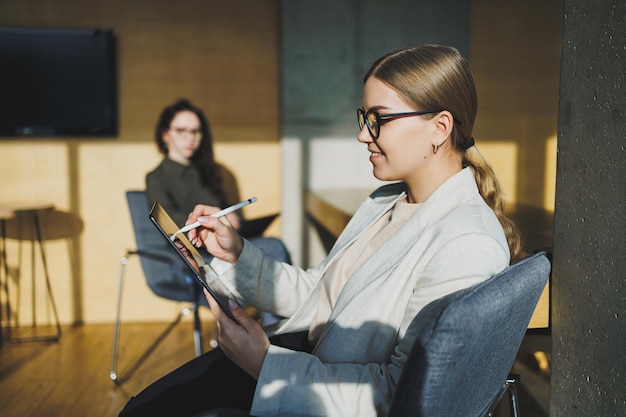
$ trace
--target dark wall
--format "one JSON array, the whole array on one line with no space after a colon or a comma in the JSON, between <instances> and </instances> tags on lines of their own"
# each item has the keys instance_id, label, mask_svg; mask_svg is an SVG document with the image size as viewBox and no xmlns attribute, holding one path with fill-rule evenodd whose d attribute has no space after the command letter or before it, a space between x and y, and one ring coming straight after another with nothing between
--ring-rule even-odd
<instances>
[{"instance_id":1,"label":"dark wall","mask_svg":"<svg viewBox=\"0 0 626 417\"><path fill-rule=\"evenodd\" d=\"M449 0L441 3L424 0L397 0L393 2L382 2L375 0L352 0L338 2L334 0L307 1L301 0L281 1L282 117L284 134L302 135L302 127L324 128L335 131L339 128L346 127L350 138L355 136L355 108L361 105L362 78L369 67L376 59L385 53L423 43L440 43L454 46L467 55L469 0Z\"/></svg>"},{"instance_id":2,"label":"dark wall","mask_svg":"<svg viewBox=\"0 0 626 417\"><path fill-rule=\"evenodd\" d=\"M559 119L553 275L553 354L550 409L551 417L600 416L626 416L626 262L626 148L626 3L622 0L565 0Z\"/></svg>"}]
</instances>

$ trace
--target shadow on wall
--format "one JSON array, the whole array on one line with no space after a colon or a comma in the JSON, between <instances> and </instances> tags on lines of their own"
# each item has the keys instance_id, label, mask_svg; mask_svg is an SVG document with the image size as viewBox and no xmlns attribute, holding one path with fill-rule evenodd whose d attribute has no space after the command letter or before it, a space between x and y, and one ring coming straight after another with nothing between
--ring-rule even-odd
<instances>
[{"instance_id":1,"label":"shadow on wall","mask_svg":"<svg viewBox=\"0 0 626 417\"><path fill-rule=\"evenodd\" d=\"M71 296L74 320L79 323L82 318L82 284L76 272L80 270L79 259L80 259L77 241L84 229L84 221L74 214L56 209L51 206L33 210L17 210L2 220L1 226L2 242L2 266L5 279L2 290L0 307L6 316L0 315L1 319L8 323L13 321L15 326L21 322L20 305L20 294L30 289L32 299L31 316L33 327L42 313L36 313L38 303L35 303L36 285L35 281L36 261L38 256L41 263L48 288L48 296L54 310L55 319L58 326L59 320L52 294L52 287L48 273L48 262L45 247L45 243L57 240L65 240L68 244L68 250L71 266ZM24 262L22 244L31 243L31 257L30 262ZM14 265L9 265L8 252L17 251L17 258ZM22 279L26 270L33 274L30 283ZM10 248L6 240L16 240L15 248ZM35 251L35 246L39 244L39 256ZM50 305L46 304L45 312L49 309ZM52 320L49 316L45 320Z\"/></svg>"},{"instance_id":2,"label":"shadow on wall","mask_svg":"<svg viewBox=\"0 0 626 417\"><path fill-rule=\"evenodd\" d=\"M83 220L74 214L52 208L39 211L26 211L16 212L14 217L4 220L3 238L14 239L24 241L38 241L36 225L38 222L40 229L42 241L76 238L81 234L84 228Z\"/></svg>"}]
</instances>

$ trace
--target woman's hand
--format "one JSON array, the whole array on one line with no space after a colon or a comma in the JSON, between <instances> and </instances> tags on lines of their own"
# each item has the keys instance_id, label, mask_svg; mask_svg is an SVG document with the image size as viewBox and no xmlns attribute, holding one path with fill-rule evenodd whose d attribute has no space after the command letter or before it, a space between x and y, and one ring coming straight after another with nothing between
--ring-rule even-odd
<instances>
[{"instance_id":1,"label":"woman's hand","mask_svg":"<svg viewBox=\"0 0 626 417\"><path fill-rule=\"evenodd\" d=\"M241 227L241 220L237 213L233 212L231 213L230 213L225 216L228 220L235 230L239 230Z\"/></svg>"},{"instance_id":2,"label":"woman's hand","mask_svg":"<svg viewBox=\"0 0 626 417\"><path fill-rule=\"evenodd\" d=\"M195 222L197 220L201 223L201 227L189 231L188 236L189 240L197 247L204 246L209 253L216 257L232 264L236 262L240 255L243 248L243 240L229 221L227 217L214 218L210 215L220 210L218 207L207 206L203 205L197 205L189 216L187 224Z\"/></svg>"},{"instance_id":3,"label":"woman's hand","mask_svg":"<svg viewBox=\"0 0 626 417\"><path fill-rule=\"evenodd\" d=\"M211 309L217 320L218 334L218 342L227 357L257 381L259 376L264 359L270 345L269 339L263 330L260 324L245 313L241 307L233 300L229 300L229 310L241 325L239 325L232 320L224 313L219 305L208 292L204 289L205 296L209 303Z\"/></svg>"}]
</instances>

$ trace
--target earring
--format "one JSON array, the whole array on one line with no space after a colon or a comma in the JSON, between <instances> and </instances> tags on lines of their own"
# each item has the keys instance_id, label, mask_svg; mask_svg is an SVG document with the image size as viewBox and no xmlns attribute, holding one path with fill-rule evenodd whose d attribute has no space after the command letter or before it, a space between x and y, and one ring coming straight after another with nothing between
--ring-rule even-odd
<instances>
[{"instance_id":1,"label":"earring","mask_svg":"<svg viewBox=\"0 0 626 417\"><path fill-rule=\"evenodd\" d=\"M437 154L439 147L439 145L437 144L433 144L433 154Z\"/></svg>"}]
</instances>

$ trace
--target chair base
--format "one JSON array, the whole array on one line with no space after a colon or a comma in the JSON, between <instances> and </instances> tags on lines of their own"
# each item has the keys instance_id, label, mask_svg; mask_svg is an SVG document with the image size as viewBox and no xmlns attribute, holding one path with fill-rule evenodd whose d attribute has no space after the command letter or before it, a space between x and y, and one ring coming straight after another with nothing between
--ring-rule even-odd
<instances>
[{"instance_id":1,"label":"chair base","mask_svg":"<svg viewBox=\"0 0 626 417\"><path fill-rule=\"evenodd\" d=\"M190 307L186 307L182 309L173 322L169 324L166 328L153 343L149 346L145 352L137 361L125 377L128 378L147 358L158 346L161 342L173 329L181 320L183 316L193 313L194 317L193 320L194 324L193 335L195 352L196 356L200 356L203 352L201 323L199 315L199 305L195 303ZM117 384L121 384L122 380L120 378L117 370L121 321L121 312L126 266L131 255L139 255L138 251L128 251L121 259L120 279L118 297L118 301L113 341L111 364L109 378ZM211 345L213 348L213 339Z\"/></svg>"},{"instance_id":2,"label":"chair base","mask_svg":"<svg viewBox=\"0 0 626 417\"><path fill-rule=\"evenodd\" d=\"M494 399L491 404L487 412L483 417L493 417L494 415L495 409L501 400L505 393L508 393L509 401L510 412L510 416L515 417L519 417L519 405L517 393L517 384L521 378L520 375L511 373L507 378L498 394Z\"/></svg>"}]
</instances>

